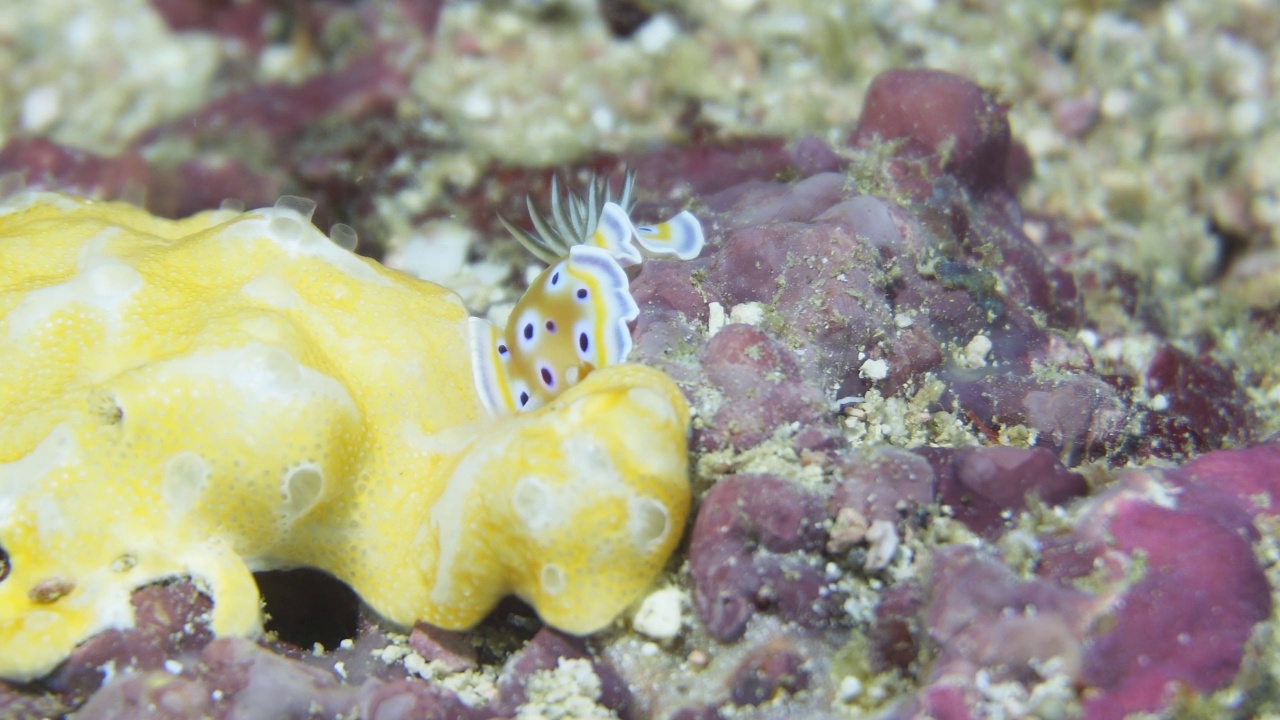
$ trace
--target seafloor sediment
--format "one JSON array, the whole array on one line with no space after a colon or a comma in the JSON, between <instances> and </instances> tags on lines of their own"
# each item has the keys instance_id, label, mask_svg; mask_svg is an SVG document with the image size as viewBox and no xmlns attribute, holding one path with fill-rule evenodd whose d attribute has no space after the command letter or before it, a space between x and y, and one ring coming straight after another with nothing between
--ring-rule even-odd
<instances>
[{"instance_id":1,"label":"seafloor sediment","mask_svg":"<svg viewBox=\"0 0 1280 720\"><path fill-rule=\"evenodd\" d=\"M110 717L660 717L1118 718L1138 711L1173 717L1261 717L1277 715L1275 621L1280 410L1280 97L1279 18L1261 2L974 3L727 0L420 3L403 0L310 3L64 0L0 7L0 174L20 173L26 186L136 201L160 215L180 216L230 200L255 208L289 192L318 200L317 222L355 225L365 253L458 290L474 312L502 320L533 264L495 218L523 218L525 194L544 204L553 171L577 186L592 172L639 171L637 219L656 220L687 206L703 220L708 248L693 262L648 261L631 283L640 307L633 359L667 370L693 404L696 517L660 586L612 629L583 641L553 632L513 602L469 634L383 628L341 585L306 572L259 577L276 633L262 642L209 638L206 597L183 581L137 591L138 628L94 637L50 677L26 687L0 683L0 715Z\"/></svg>"}]
</instances>

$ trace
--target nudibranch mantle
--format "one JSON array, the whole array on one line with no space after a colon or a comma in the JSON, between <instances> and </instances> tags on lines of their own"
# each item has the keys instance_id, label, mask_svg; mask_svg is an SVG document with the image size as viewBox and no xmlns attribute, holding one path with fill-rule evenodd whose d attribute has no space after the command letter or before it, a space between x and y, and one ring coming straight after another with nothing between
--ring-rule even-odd
<instances>
[{"instance_id":1,"label":"nudibranch mantle","mask_svg":"<svg viewBox=\"0 0 1280 720\"><path fill-rule=\"evenodd\" d=\"M635 225L627 214L636 175L628 169L619 201L614 203L606 180L593 176L583 197L570 193L562 197L554 175L551 192L551 220L544 219L530 198L526 199L535 232L520 229L499 215L500 221L523 246L550 266L534 279L510 313L504 331L487 321L476 317L470 321L471 356L476 389L485 408L494 416L536 409L599 368L625 361L633 345L629 325L640 315L624 269L640 264L646 256L690 261L701 253L705 240L700 221L687 209L657 225Z\"/></svg>"},{"instance_id":2,"label":"nudibranch mantle","mask_svg":"<svg viewBox=\"0 0 1280 720\"><path fill-rule=\"evenodd\" d=\"M347 582L371 608L398 625L422 620L454 630L473 626L507 593L527 599L548 624L576 634L601 629L648 587L678 542L690 504L687 459L688 406L673 382L658 370L623 363L600 368L535 411L490 417L473 388L467 311L454 292L381 267L332 243L289 203L249 213L214 211L173 222L122 203L98 203L45 193L23 193L0 204L0 513L0 626L0 677L20 681L42 676L93 633L132 626L131 592L167 577L190 576L212 597L211 625L219 635L254 635L262 626L253 570L298 566L317 567Z\"/></svg>"}]
</instances>

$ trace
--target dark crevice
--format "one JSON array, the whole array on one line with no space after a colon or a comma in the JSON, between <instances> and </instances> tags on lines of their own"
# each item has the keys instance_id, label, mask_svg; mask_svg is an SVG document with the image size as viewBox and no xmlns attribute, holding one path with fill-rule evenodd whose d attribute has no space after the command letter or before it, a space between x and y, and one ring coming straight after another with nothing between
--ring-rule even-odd
<instances>
[{"instance_id":1,"label":"dark crevice","mask_svg":"<svg viewBox=\"0 0 1280 720\"><path fill-rule=\"evenodd\" d=\"M1217 240L1218 248L1217 258L1211 273L1211 279L1219 279L1250 247L1250 238L1243 233L1224 226L1212 217L1209 223L1209 232Z\"/></svg>"},{"instance_id":2,"label":"dark crevice","mask_svg":"<svg viewBox=\"0 0 1280 720\"><path fill-rule=\"evenodd\" d=\"M257 572L254 576L262 597L267 617L265 629L281 641L309 650L317 643L329 648L336 647L342 640L355 637L357 628L360 604L357 595L349 586L329 574L309 568Z\"/></svg>"},{"instance_id":3,"label":"dark crevice","mask_svg":"<svg viewBox=\"0 0 1280 720\"><path fill-rule=\"evenodd\" d=\"M514 597L508 596L501 601L480 625L469 632L474 639L479 663L487 665L501 665L522 648L544 626L536 614L527 604Z\"/></svg>"},{"instance_id":4,"label":"dark crevice","mask_svg":"<svg viewBox=\"0 0 1280 720\"><path fill-rule=\"evenodd\" d=\"M634 0L598 0L598 6L602 18L613 35L619 38L630 38L652 15L651 3Z\"/></svg>"}]
</instances>

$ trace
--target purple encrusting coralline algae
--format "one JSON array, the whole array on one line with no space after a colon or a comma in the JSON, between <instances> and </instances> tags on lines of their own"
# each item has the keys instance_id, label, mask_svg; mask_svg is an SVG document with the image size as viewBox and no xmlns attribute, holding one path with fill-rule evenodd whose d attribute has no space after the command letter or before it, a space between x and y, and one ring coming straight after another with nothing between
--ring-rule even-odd
<instances>
[{"instance_id":1,"label":"purple encrusting coralline algae","mask_svg":"<svg viewBox=\"0 0 1280 720\"><path fill-rule=\"evenodd\" d=\"M1208 356L1163 344L1141 377L1104 375L1077 334L1091 325L1072 278L1026 236L1012 177L1022 172L1003 107L973 82L943 72L901 70L881 74L869 89L862 118L842 146L767 138L709 141L592 163L595 169L635 166L646 197L634 214L663 218L688 201L707 229L708 248L695 262L647 261L631 285L641 310L632 359L660 367L677 379L700 414L694 435L701 502L677 584L690 589L694 614L674 643L645 652L683 654L685 683L653 671L626 649L636 636L625 631L585 641L538 629L519 611L505 613L473 634L477 656L421 626L409 639L413 657L447 666L447 672L406 670L406 651L364 616L348 646L312 654L283 644L211 639L202 621L208 602L186 582L150 587L135 594L139 627L94 638L42 684L24 689L0 684L0 715L54 715L79 706L82 717L254 717L312 712L325 717L513 717L531 701L531 682L550 673L590 675L580 694L624 718L821 717L876 710L888 717L980 718L998 713L1119 718L1130 712L1161 712L1231 686L1272 609L1270 586L1256 550L1279 505L1280 444L1218 450L1254 439L1256 421L1233 369ZM136 155L109 162L29 139L0 149L0 170L29 169L44 186L122 191L131 181L177 185L160 198L179 213L207 203L207 178L274 196L284 179L234 164L157 171ZM260 128L291 161L291 181L332 193L326 168L350 161L341 152L304 162L287 145L298 124L342 114L385 113L399 81L375 55L338 77L322 76L311 86L340 88L350 103L286 93L276 99L306 112L272 111L293 125ZM490 224L495 191L502 210L549 175L494 168L495 186L455 202ZM1206 453L1180 467L1128 471L1112 482L1098 466ZM876 400L905 398L903 415L870 432ZM197 117L228 117L256 103L249 93L214 103ZM1161 414L1134 400L1139 389L1168 403ZM530 640L515 653L493 636ZM1013 437L1033 447L978 446ZM181 121L149 135L187 133Z\"/></svg>"},{"instance_id":2,"label":"purple encrusting coralline algae","mask_svg":"<svg viewBox=\"0 0 1280 720\"><path fill-rule=\"evenodd\" d=\"M792 429L794 451L821 453L826 479L816 488L771 475L737 474L719 479L703 500L693 531L689 559L696 610L710 637L735 642L762 611L776 615L795 633L827 634L850 623L836 585L824 585L823 571L852 525L861 558L875 552L869 529L875 521L894 523L894 537L921 536L939 507L974 533L996 542L1031 504L1060 505L1088 494L1089 485L1057 460L1175 455L1249 437L1253 427L1241 390L1222 366L1172 350L1158 352L1144 383L1188 411L1180 422L1137 410L1126 382L1095 372L1086 349L1070 340L1083 321L1071 277L1051 266L1020 230L1020 212L1004 179L1009 139L1002 108L969 81L934 71L895 71L879 77L870 89L863 121L852 136L855 166L786 183L755 180L704 198L713 232L708 253L692 264L649 267L634 283L644 311L637 333L638 355L684 379L694 396L714 387L718 403L697 440L707 451L750 448L780 429ZM1255 449L1212 453L1181 470L1134 472L1070 509L1074 523L1030 540L1041 552L1021 578L992 550L966 544L932 549L919 577L888 588L867 636L876 665L920 683L914 698L895 704L894 717L983 717L997 706L1053 714L1078 704L1089 718L1165 709L1186 689L1209 694L1231 683L1245 655L1246 642L1272 609L1267 579L1250 546L1259 537L1249 518L1271 503L1266 473L1280 449L1266 444ZM848 447L821 409L837 397L905 387L934 372L948 385L944 405L967 413L981 431L1020 425L1034 430L1037 447L881 449ZM756 328L729 324L697 351L708 302L765 304L767 319ZM847 181L868 149L882 153L884 168L875 185ZM965 364L954 350L979 334L991 341L986 362ZM857 372L863 356L887 359L889 372L878 380ZM811 680L805 692L836 695L840 688ZM681 339L696 346L693 354L669 352ZM1253 492L1223 493L1226 479ZM893 320L906 311L915 318L908 326Z\"/></svg>"},{"instance_id":3,"label":"purple encrusting coralline algae","mask_svg":"<svg viewBox=\"0 0 1280 720\"><path fill-rule=\"evenodd\" d=\"M729 340L714 336L698 357L705 381L725 394L719 417L701 439L707 449L750 446L777 427L793 422L807 423L839 397L859 397L873 389L888 396L934 372L949 388L947 400L992 426L1023 426L1038 436L1039 444L1078 459L1100 456L1120 445L1128 410L1121 391L1087 367L1087 353L1068 339L1081 325L1079 302L1071 275L1053 266L1021 231L1021 211L1003 177L1010 141L1003 109L972 83L937 71L894 71L879 77L870 90L865 118L851 136L853 161L830 160L826 170L790 183L754 179L748 170L734 187L700 197L714 235L701 259L679 265L655 263L635 280L634 291L643 311L636 332L637 357L679 376L693 371L668 356L678 339L700 336L713 301L727 307L759 302L766 306L766 341L749 341L735 328ZM986 350L969 366L952 357L979 336ZM867 358L887 363L882 378L865 371ZM697 177L685 180L698 193ZM878 169L858 164L880 161Z\"/></svg>"}]
</instances>

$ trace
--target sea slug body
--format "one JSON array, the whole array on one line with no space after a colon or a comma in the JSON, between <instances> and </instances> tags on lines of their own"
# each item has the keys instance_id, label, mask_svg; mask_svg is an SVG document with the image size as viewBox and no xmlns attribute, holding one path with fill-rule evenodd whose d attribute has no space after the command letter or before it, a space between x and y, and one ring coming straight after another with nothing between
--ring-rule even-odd
<instances>
[{"instance_id":1,"label":"sea slug body","mask_svg":"<svg viewBox=\"0 0 1280 720\"><path fill-rule=\"evenodd\" d=\"M568 194L562 199L557 180L553 177L551 195L551 221L544 219L528 199L529 213L536 232L521 230L500 216L501 222L522 245L549 265L532 283L513 309L504 331L478 317L470 321L470 345L476 390L487 410L494 415L535 409L583 379L595 369L625 361L632 347L629 325L640 315L624 269L640 264L646 256L690 260L701 254L705 239L699 220L687 210L658 225L634 225L628 213L635 176L628 170L619 202L613 202L606 180L593 176L583 197Z\"/></svg>"}]
</instances>

